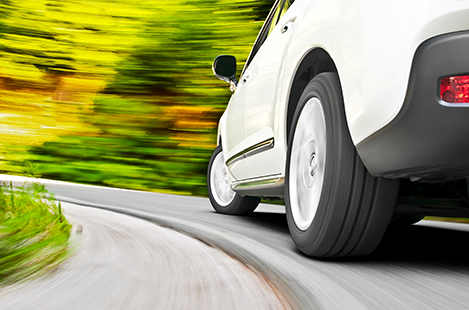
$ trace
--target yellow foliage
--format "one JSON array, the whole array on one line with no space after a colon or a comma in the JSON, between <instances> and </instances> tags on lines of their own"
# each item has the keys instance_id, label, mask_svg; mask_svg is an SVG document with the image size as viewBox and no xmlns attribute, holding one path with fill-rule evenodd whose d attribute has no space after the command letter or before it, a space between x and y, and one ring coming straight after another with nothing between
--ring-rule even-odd
<instances>
[{"instance_id":1,"label":"yellow foliage","mask_svg":"<svg viewBox=\"0 0 469 310\"><path fill-rule=\"evenodd\" d=\"M5 59L0 61L0 78L13 78L21 80L28 82L39 82L44 74L34 66L29 64L20 64L12 62ZM0 80L0 89L2 83ZM1 39L0 44L2 44Z\"/></svg>"}]
</instances>

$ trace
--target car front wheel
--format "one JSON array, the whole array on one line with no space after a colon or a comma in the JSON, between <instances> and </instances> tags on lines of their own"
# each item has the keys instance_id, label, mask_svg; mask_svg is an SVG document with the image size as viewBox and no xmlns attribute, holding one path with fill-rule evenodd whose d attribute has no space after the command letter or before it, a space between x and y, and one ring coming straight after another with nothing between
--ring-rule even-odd
<instances>
[{"instance_id":1,"label":"car front wheel","mask_svg":"<svg viewBox=\"0 0 469 310\"><path fill-rule=\"evenodd\" d=\"M221 145L219 145L212 154L209 164L207 175L207 186L209 198L213 208L218 212L223 214L240 215L252 213L257 207L260 201L260 198L254 197L241 196L231 189L231 183L229 178L227 169L225 165L223 151Z\"/></svg>"}]
</instances>

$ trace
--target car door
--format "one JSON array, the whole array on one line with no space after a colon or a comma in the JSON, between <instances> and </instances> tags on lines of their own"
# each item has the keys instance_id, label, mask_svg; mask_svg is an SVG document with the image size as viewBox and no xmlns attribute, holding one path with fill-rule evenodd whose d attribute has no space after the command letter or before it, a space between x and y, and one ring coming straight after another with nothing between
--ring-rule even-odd
<instances>
[{"instance_id":1,"label":"car door","mask_svg":"<svg viewBox=\"0 0 469 310\"><path fill-rule=\"evenodd\" d=\"M289 41L296 16L288 10L292 4L294 0L279 0L274 6L259 35L249 57L239 82L237 93L233 96L230 109L241 106L245 118L241 120L240 110L238 107L236 118L232 117L236 113L230 112L227 118L227 127L233 132L237 132L236 138L231 139L227 158L227 164L234 177L238 180L249 179L271 175L282 174L284 166L276 153L280 149L275 147L274 127L277 90L277 84L282 67L286 49ZM245 130L241 135L240 130ZM242 123L242 128L238 127Z\"/></svg>"}]
</instances>

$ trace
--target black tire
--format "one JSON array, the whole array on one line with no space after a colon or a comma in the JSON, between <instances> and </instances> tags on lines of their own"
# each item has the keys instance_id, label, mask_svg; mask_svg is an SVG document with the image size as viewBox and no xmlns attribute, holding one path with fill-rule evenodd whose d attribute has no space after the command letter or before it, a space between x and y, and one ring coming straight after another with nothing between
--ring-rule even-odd
<instances>
[{"instance_id":1,"label":"black tire","mask_svg":"<svg viewBox=\"0 0 469 310\"><path fill-rule=\"evenodd\" d=\"M300 250L306 254L315 257L338 257L367 255L377 247L393 215L397 197L399 181L374 177L369 174L357 153L350 136L345 116L342 93L337 73L322 73L309 82L300 98L293 120L288 145L285 193L288 225L292 238ZM321 120L323 120L325 129L323 133L314 133L319 131ZM315 205L303 201L317 201ZM319 194L312 194L319 188ZM312 154L308 162L308 153ZM302 167L303 162L309 167ZM307 130L303 125L313 129ZM316 177L323 181L317 182ZM321 108L323 113L317 113ZM311 208L317 208L312 213ZM311 119L317 120L312 124ZM320 150L321 145L326 146ZM316 183L322 185L315 187ZM300 119L302 112L304 116ZM318 138L322 135L323 139Z\"/></svg>"},{"instance_id":2,"label":"black tire","mask_svg":"<svg viewBox=\"0 0 469 310\"><path fill-rule=\"evenodd\" d=\"M228 189L230 185L229 180L226 174L228 173L224 164L224 159L221 144L214 151L211 157L208 168L207 177L207 186L209 198L213 208L219 213L234 215L243 215L252 213L257 207L261 199L257 197L244 197Z\"/></svg>"}]
</instances>

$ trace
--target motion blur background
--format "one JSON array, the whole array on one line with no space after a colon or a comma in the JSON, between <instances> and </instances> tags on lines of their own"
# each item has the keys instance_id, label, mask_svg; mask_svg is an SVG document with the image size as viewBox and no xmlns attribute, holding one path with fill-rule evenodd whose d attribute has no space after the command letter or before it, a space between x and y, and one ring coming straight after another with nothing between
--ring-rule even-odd
<instances>
[{"instance_id":1,"label":"motion blur background","mask_svg":"<svg viewBox=\"0 0 469 310\"><path fill-rule=\"evenodd\" d=\"M213 59L220 54L232 54L238 58L238 71L242 68L258 32L272 5L275 0L113 0L91 1L69 0L0 0L0 173L35 176L44 178L115 187L197 195L206 195L205 183L208 161L216 143L216 126L230 96L229 85L214 78L211 69Z\"/></svg>"}]
</instances>

